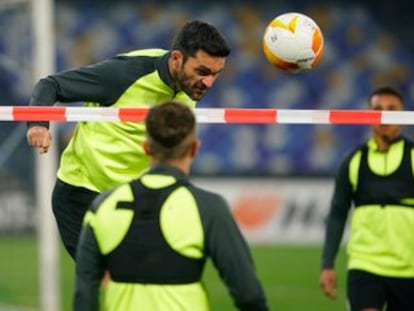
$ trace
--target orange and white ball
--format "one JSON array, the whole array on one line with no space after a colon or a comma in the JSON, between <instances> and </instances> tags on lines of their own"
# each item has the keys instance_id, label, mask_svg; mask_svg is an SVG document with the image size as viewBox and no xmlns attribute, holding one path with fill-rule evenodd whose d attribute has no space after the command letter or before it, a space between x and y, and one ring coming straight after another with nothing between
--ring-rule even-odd
<instances>
[{"instance_id":1,"label":"orange and white ball","mask_svg":"<svg viewBox=\"0 0 414 311\"><path fill-rule=\"evenodd\" d=\"M315 67L320 61L322 57L324 49L324 38L321 30L315 21L308 16L300 13L293 12L283 14L276 17L268 24L263 35L263 51L268 61L273 65L282 70L295 73L306 71Z\"/></svg>"}]
</instances>

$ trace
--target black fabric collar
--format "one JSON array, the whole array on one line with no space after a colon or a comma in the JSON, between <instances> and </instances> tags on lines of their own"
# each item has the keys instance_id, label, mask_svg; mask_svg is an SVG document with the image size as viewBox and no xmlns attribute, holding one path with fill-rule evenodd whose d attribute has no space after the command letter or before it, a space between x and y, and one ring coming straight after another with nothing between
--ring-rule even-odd
<instances>
[{"instance_id":1,"label":"black fabric collar","mask_svg":"<svg viewBox=\"0 0 414 311\"><path fill-rule=\"evenodd\" d=\"M154 166L150 168L151 169L145 173L148 174L156 174L167 175L171 175L178 179L183 180L187 180L190 178L187 174L180 170L174 167L167 165L163 164L159 164Z\"/></svg>"},{"instance_id":2,"label":"black fabric collar","mask_svg":"<svg viewBox=\"0 0 414 311\"><path fill-rule=\"evenodd\" d=\"M160 57L159 58L156 62L156 67L160 77L160 79L176 93L174 82L170 74L168 66L168 61L171 54L171 52L169 52L164 55Z\"/></svg>"}]
</instances>

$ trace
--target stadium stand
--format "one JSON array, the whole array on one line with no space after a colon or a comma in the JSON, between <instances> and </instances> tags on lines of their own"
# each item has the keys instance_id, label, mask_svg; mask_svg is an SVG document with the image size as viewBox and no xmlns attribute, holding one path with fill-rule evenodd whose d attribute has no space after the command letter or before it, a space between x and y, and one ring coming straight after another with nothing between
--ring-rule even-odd
<instances>
[{"instance_id":1,"label":"stadium stand","mask_svg":"<svg viewBox=\"0 0 414 311\"><path fill-rule=\"evenodd\" d=\"M275 5L245 2L224 4L214 1L206 5L184 2L179 4L168 1L142 1L138 3L130 1L62 1L56 1L56 19L57 69L61 70L97 61L116 53L138 48L153 47L168 48L175 29L187 19L198 18L212 22L222 31L232 46L232 53L225 71L214 89L200 102L198 107L223 107L301 109L361 109L365 107L366 96L373 87L383 84L391 84L402 91L410 106L413 98L414 82L408 73L413 70L414 58L407 47L380 24L377 20L364 6L348 4L344 7L340 4L289 5L284 2ZM331 176L341 155L365 137L369 128L363 126L259 125L202 125L199 130L204 141L200 155L194 164L193 174L197 175L264 176ZM286 11L301 11L313 17L323 30L326 45L324 57L319 67L313 71L297 75L282 73L266 62L261 49L261 36L265 26L271 18ZM20 31L19 36L10 36L8 31L0 31L0 88L2 92L0 105L27 105L32 83L28 68L30 57L30 26L22 22L24 15L6 19L2 17L26 13L10 10L0 18L0 30ZM17 145L18 151L12 152L4 167L16 168L16 177L26 179L24 173L32 163L28 160L26 147ZM71 125L59 124L62 144L70 134ZM9 135L18 125L2 124ZM7 146L0 143L1 154ZM21 42L21 37L28 38L27 42ZM26 144L22 135L21 145Z\"/></svg>"}]
</instances>

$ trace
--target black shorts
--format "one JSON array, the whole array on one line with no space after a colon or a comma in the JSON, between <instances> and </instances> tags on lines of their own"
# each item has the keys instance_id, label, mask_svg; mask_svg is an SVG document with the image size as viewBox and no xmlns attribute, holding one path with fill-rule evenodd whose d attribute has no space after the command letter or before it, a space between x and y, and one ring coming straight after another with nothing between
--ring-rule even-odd
<instances>
[{"instance_id":1,"label":"black shorts","mask_svg":"<svg viewBox=\"0 0 414 311\"><path fill-rule=\"evenodd\" d=\"M58 179L55 184L52 195L52 207L53 211L61 238L65 247L72 258L75 259L76 251L77 246L84 216L90 204L99 193L85 188L73 186Z\"/></svg>"},{"instance_id":2,"label":"black shorts","mask_svg":"<svg viewBox=\"0 0 414 311\"><path fill-rule=\"evenodd\" d=\"M359 270L350 270L348 273L347 289L348 293L348 299L351 311L359 311L365 308L375 308L382 311L385 305L387 311L410 311L414 310L414 278L402 278L386 277Z\"/></svg>"}]
</instances>

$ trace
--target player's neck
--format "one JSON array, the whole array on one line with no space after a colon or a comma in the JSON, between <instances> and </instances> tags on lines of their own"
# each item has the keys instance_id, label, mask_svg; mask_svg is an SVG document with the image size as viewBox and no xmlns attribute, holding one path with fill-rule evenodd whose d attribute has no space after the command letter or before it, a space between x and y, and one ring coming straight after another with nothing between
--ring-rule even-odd
<instances>
[{"instance_id":1,"label":"player's neck","mask_svg":"<svg viewBox=\"0 0 414 311\"><path fill-rule=\"evenodd\" d=\"M375 135L374 138L378 147L378 150L381 151L388 151L388 150L393 142L395 142L395 141L397 137L392 137Z\"/></svg>"},{"instance_id":2,"label":"player's neck","mask_svg":"<svg viewBox=\"0 0 414 311\"><path fill-rule=\"evenodd\" d=\"M172 167L181 171L188 175L189 175L192 161L192 159L188 157L184 158L171 160L164 160L162 161L153 159L152 164L153 166L158 165L163 165Z\"/></svg>"}]
</instances>

